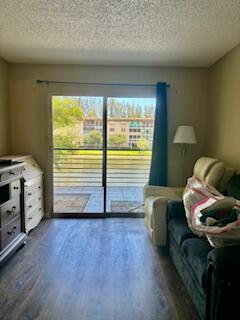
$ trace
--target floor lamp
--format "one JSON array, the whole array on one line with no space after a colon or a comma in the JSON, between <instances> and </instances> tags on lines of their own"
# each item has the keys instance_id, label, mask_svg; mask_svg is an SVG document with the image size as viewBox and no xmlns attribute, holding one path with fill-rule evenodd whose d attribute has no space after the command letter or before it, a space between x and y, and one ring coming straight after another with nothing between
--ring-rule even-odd
<instances>
[{"instance_id":1,"label":"floor lamp","mask_svg":"<svg viewBox=\"0 0 240 320\"><path fill-rule=\"evenodd\" d=\"M178 126L173 141L173 143L182 144L182 155L183 159L182 174L182 180L183 184L185 184L184 182L185 164L186 156L188 149L188 145L191 144L196 144L197 142L195 131L193 126L181 125L182 126Z\"/></svg>"}]
</instances>

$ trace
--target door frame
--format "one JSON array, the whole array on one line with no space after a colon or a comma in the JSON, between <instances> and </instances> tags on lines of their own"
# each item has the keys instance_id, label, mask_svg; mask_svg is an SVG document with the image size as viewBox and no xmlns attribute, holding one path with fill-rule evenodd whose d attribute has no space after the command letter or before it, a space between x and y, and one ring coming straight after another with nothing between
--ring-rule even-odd
<instances>
[{"instance_id":1,"label":"door frame","mask_svg":"<svg viewBox=\"0 0 240 320\"><path fill-rule=\"evenodd\" d=\"M143 218L145 214L141 213L134 213L130 212L128 213L107 211L107 150L108 152L107 143L107 130L108 112L107 107L108 99L113 96L101 95L96 95L84 94L70 92L61 93L50 93L48 97L49 124L48 126L49 130L49 134L48 153L50 170L51 192L50 203L51 201L51 211L50 216L54 218L104 218L108 217L115 218L123 217L128 218ZM99 97L103 98L103 112L102 116L103 130L103 140L102 149L103 153L102 162L102 176L103 198L103 212L91 212L61 213L54 213L54 184L53 161L53 127L52 98L55 96L78 96L95 97Z\"/></svg>"},{"instance_id":2,"label":"door frame","mask_svg":"<svg viewBox=\"0 0 240 320\"><path fill-rule=\"evenodd\" d=\"M51 186L51 199L50 197L51 205L51 211L50 216L53 218L106 218L107 215L106 210L102 212L87 212L61 213L54 213L54 184L53 161L53 117L52 98L55 96L79 96L96 97L96 95L92 95L88 94L88 95L81 94L79 93L53 93L49 94L48 101L49 109L48 107L49 113L49 126L48 124L49 132L48 152L49 160L49 167L51 168L50 172L51 172L50 176ZM104 127L104 113L105 115L105 122L107 118L107 98L99 95L98 97L103 98L103 114L102 118L103 120L103 129ZM106 195L106 188L103 187L103 203L105 203ZM102 150L104 155L104 137L103 135L103 143ZM104 99L106 98L106 103L104 108ZM102 171L102 185L103 183L103 169ZM106 182L106 174L105 176L105 184ZM107 136L107 129L105 134ZM107 141L105 145L107 147ZM106 161L104 166L106 167ZM107 153L107 149L105 151Z\"/></svg>"}]
</instances>

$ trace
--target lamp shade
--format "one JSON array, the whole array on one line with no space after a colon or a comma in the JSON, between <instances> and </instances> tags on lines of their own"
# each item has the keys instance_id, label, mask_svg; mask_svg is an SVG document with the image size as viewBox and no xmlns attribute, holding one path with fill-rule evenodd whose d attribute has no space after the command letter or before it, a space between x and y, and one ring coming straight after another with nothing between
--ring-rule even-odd
<instances>
[{"instance_id":1,"label":"lamp shade","mask_svg":"<svg viewBox=\"0 0 240 320\"><path fill-rule=\"evenodd\" d=\"M196 144L197 142L195 132L193 127L192 126L180 125L182 126L178 126L178 127L175 134L174 138L173 143L186 144Z\"/></svg>"}]
</instances>

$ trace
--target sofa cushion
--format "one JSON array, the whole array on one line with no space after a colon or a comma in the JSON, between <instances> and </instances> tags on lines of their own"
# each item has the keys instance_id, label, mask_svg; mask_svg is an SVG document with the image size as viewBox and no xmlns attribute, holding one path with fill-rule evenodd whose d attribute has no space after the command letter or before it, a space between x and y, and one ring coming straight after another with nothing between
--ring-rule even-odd
<instances>
[{"instance_id":1,"label":"sofa cushion","mask_svg":"<svg viewBox=\"0 0 240 320\"><path fill-rule=\"evenodd\" d=\"M230 196L231 196L239 200L240 200L240 176L239 174L231 177L231 178L227 184L227 189L226 187L227 195Z\"/></svg>"},{"instance_id":2,"label":"sofa cushion","mask_svg":"<svg viewBox=\"0 0 240 320\"><path fill-rule=\"evenodd\" d=\"M206 277L207 257L209 252L213 249L207 240L202 238L194 238L190 239L187 239L183 241L181 248L181 250L191 269L192 273L203 288L205 288L206 284Z\"/></svg>"},{"instance_id":3,"label":"sofa cushion","mask_svg":"<svg viewBox=\"0 0 240 320\"><path fill-rule=\"evenodd\" d=\"M215 163L211 168L205 178L205 182L208 184L217 188L220 183L221 180L224 174L224 168L225 168L223 163L221 162L217 162L219 163Z\"/></svg>"},{"instance_id":4,"label":"sofa cushion","mask_svg":"<svg viewBox=\"0 0 240 320\"><path fill-rule=\"evenodd\" d=\"M168 228L171 236L174 239L178 246L182 246L181 245L185 239L198 237L188 228L187 222L185 217L181 218L183 219L176 219L178 218L172 219L169 222Z\"/></svg>"},{"instance_id":5,"label":"sofa cushion","mask_svg":"<svg viewBox=\"0 0 240 320\"><path fill-rule=\"evenodd\" d=\"M216 159L207 157L202 157L200 158L199 158L194 167L194 177L204 181L208 184L212 185L214 187L218 187L224 175L224 173L225 167L223 163Z\"/></svg>"},{"instance_id":6,"label":"sofa cushion","mask_svg":"<svg viewBox=\"0 0 240 320\"><path fill-rule=\"evenodd\" d=\"M206 177L210 169L214 164L218 162L218 160L213 158L207 157L200 157L196 162L193 171L194 176L201 180L205 180Z\"/></svg>"}]
</instances>

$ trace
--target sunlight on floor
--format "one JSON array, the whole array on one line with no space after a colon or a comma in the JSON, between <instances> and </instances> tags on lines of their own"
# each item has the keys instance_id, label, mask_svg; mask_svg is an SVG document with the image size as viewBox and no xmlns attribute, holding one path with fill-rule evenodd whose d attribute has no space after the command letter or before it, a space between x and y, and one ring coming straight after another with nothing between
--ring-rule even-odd
<instances>
[{"instance_id":1,"label":"sunlight on floor","mask_svg":"<svg viewBox=\"0 0 240 320\"><path fill-rule=\"evenodd\" d=\"M103 188L99 187L54 187L54 213L68 213L81 212L90 213L97 212L101 213L103 210ZM143 201L143 188L139 187L108 187L107 190L107 212L113 212L128 213L129 211L139 213L143 212L143 207L139 207Z\"/></svg>"}]
</instances>

